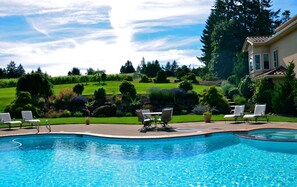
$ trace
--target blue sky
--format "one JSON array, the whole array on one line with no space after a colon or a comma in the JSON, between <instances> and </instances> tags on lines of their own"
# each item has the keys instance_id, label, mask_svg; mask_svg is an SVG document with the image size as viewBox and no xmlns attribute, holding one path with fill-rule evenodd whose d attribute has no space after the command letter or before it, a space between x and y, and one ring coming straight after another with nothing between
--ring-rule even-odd
<instances>
[{"instance_id":1,"label":"blue sky","mask_svg":"<svg viewBox=\"0 0 297 187\"><path fill-rule=\"evenodd\" d=\"M131 60L135 68L140 62L143 56L147 62L158 59L162 64L175 60L181 65L201 66L201 64L195 57L201 55L201 46L200 37L214 0L128 0L124 1L118 0L13 0L0 0L0 67L5 68L10 61L14 61L18 64L22 64L26 71L36 70L39 66L44 71L53 76L64 75L74 67L78 67L83 74L87 68L104 70L108 73L119 73L120 68L127 60ZM296 0L273 0L273 9L290 10L292 16L297 15L297 5Z\"/></svg>"}]
</instances>

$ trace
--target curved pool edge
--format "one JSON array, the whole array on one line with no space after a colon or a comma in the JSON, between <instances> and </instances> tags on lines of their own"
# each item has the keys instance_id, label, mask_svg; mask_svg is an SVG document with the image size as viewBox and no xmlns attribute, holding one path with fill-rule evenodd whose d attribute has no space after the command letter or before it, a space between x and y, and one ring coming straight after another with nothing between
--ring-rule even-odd
<instances>
[{"instance_id":1,"label":"curved pool edge","mask_svg":"<svg viewBox=\"0 0 297 187\"><path fill-rule=\"evenodd\" d=\"M246 132L259 129L269 129L280 128L293 129L297 130L296 123L274 122L266 123L268 124L255 125L247 123L235 125L231 123L219 122L213 122L208 124L201 122L195 122L191 123L187 123L171 124L174 128L178 128L186 130L188 129L195 130L191 132L182 131L184 132L169 132L155 131L144 133L140 133L139 130L140 126L136 125L129 125L113 124L112 126L109 124L99 124L83 125L85 124L58 125L52 126L52 132L49 133L45 128L46 127L41 126L41 130L38 134L35 129L14 129L11 131L4 130L0 131L0 137L14 136L25 135L48 134L69 134L86 135L90 135L99 137L125 139L157 139L176 138L183 137L200 136L202 135L206 137L211 135L215 133L224 133L243 134Z\"/></svg>"},{"instance_id":2,"label":"curved pool edge","mask_svg":"<svg viewBox=\"0 0 297 187\"><path fill-rule=\"evenodd\" d=\"M71 135L86 136L90 136L102 138L115 139L137 140L149 140L168 139L173 139L191 137L209 137L214 135L215 134L234 134L237 132L231 131L225 131L221 132L216 132L206 133L196 134L198 133L190 134L175 135L165 136L121 136L115 135L99 134L95 133L79 132L63 132L39 133L30 133L14 134L4 135L0 135L0 138L9 137L20 136L24 136L37 135L35 136L42 135Z\"/></svg>"}]
</instances>

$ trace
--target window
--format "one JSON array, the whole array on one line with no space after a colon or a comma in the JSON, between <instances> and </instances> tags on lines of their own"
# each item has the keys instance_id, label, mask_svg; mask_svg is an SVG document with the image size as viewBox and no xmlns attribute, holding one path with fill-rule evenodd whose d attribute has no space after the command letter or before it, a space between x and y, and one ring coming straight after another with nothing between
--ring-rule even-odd
<instances>
[{"instance_id":1,"label":"window","mask_svg":"<svg viewBox=\"0 0 297 187\"><path fill-rule=\"evenodd\" d=\"M269 54L263 54L263 59L264 69L269 69Z\"/></svg>"},{"instance_id":2,"label":"window","mask_svg":"<svg viewBox=\"0 0 297 187\"><path fill-rule=\"evenodd\" d=\"M274 50L276 51L273 51L273 57L274 67L278 67L279 66L278 57L278 50Z\"/></svg>"},{"instance_id":3,"label":"window","mask_svg":"<svg viewBox=\"0 0 297 187\"><path fill-rule=\"evenodd\" d=\"M249 62L249 67L251 73L253 70L253 57L251 55Z\"/></svg>"},{"instance_id":4,"label":"window","mask_svg":"<svg viewBox=\"0 0 297 187\"><path fill-rule=\"evenodd\" d=\"M260 70L261 68L261 64L259 63L261 63L260 59L260 55L259 54L255 54L257 55L254 55L255 61L255 70Z\"/></svg>"}]
</instances>

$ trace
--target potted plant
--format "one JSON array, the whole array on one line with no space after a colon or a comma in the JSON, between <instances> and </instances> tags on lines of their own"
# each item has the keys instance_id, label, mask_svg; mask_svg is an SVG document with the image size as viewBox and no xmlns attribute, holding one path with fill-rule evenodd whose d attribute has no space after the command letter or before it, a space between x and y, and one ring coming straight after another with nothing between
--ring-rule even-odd
<instances>
[{"instance_id":1,"label":"potted plant","mask_svg":"<svg viewBox=\"0 0 297 187\"><path fill-rule=\"evenodd\" d=\"M86 106L86 109L84 111L86 117L85 124L88 125L90 124L90 111Z\"/></svg>"},{"instance_id":2,"label":"potted plant","mask_svg":"<svg viewBox=\"0 0 297 187\"><path fill-rule=\"evenodd\" d=\"M206 110L203 114L204 121L207 123L210 123L211 121L212 113L209 109L207 112Z\"/></svg>"},{"instance_id":3,"label":"potted plant","mask_svg":"<svg viewBox=\"0 0 297 187\"><path fill-rule=\"evenodd\" d=\"M86 118L85 124L88 125L90 124L90 117L88 115Z\"/></svg>"},{"instance_id":4,"label":"potted plant","mask_svg":"<svg viewBox=\"0 0 297 187\"><path fill-rule=\"evenodd\" d=\"M211 107L207 104L201 103L203 104L198 104L193 110L194 113L196 114L203 115L204 121L208 123L211 122L212 112L214 109L214 107Z\"/></svg>"}]
</instances>

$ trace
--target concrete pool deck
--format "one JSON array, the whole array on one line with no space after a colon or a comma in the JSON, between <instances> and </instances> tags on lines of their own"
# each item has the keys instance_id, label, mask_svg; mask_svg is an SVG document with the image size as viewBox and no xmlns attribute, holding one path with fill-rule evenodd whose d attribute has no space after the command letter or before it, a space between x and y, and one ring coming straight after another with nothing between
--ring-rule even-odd
<instances>
[{"instance_id":1,"label":"concrete pool deck","mask_svg":"<svg viewBox=\"0 0 297 187\"><path fill-rule=\"evenodd\" d=\"M88 125L82 124L52 125L50 133L70 133L85 134L89 134L106 137L123 138L160 138L177 137L199 135L212 133L217 132L244 131L256 129L271 128L280 128L297 129L297 123L281 122L257 123L258 124L246 123L233 123L229 121L226 122L222 121L216 121L211 123L199 122L183 123L179 123L169 124L176 130L172 132L168 132L160 130L154 131L149 131L145 133L140 132L142 125L113 124L92 124ZM0 129L0 136L21 135L28 134L47 134L49 133L48 129L44 126L39 127L40 132L38 133L37 132L36 128L29 127L17 128L10 128L12 129L4 128Z\"/></svg>"}]
</instances>

